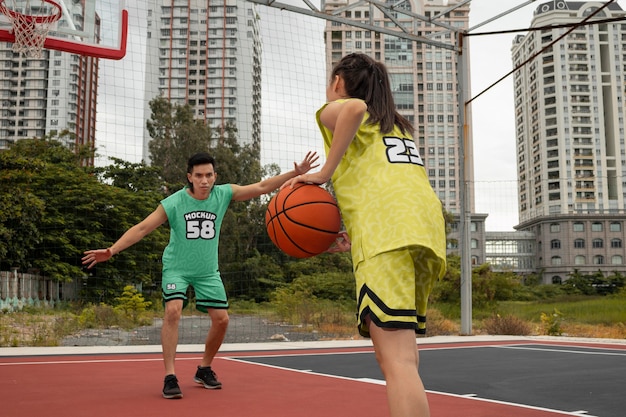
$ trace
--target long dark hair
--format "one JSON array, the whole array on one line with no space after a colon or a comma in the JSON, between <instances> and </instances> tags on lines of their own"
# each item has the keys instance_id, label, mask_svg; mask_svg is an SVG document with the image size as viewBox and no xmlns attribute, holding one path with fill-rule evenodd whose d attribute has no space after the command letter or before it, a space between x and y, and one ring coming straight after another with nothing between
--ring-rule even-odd
<instances>
[{"instance_id":1,"label":"long dark hair","mask_svg":"<svg viewBox=\"0 0 626 417\"><path fill-rule=\"evenodd\" d=\"M388 72L384 64L376 61L367 55L359 53L353 53L343 57L333 68L331 80L338 75L344 79L346 92L350 97L362 99L367 104L369 116L368 123L375 124L379 122L381 133L390 133L396 124L403 133L413 133L414 128L411 122L397 112L391 90Z\"/></svg>"}]
</instances>

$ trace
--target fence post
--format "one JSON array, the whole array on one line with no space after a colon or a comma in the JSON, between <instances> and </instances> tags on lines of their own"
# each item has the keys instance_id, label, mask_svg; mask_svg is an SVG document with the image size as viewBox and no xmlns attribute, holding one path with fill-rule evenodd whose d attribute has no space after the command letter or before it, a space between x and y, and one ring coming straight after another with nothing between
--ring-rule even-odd
<instances>
[{"instance_id":1,"label":"fence post","mask_svg":"<svg viewBox=\"0 0 626 417\"><path fill-rule=\"evenodd\" d=\"M9 291L9 304L12 308L19 308L19 292L18 267L11 267L12 273L10 280L11 285Z\"/></svg>"}]
</instances>

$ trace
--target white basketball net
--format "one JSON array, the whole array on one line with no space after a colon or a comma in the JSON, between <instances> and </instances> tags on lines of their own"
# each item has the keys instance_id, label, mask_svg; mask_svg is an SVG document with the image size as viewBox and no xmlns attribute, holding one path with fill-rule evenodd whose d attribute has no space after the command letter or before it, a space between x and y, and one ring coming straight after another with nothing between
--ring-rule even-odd
<instances>
[{"instance_id":1,"label":"white basketball net","mask_svg":"<svg viewBox=\"0 0 626 417\"><path fill-rule=\"evenodd\" d=\"M30 57L37 58L41 57L45 41L52 24L59 19L60 15L55 13L54 7L51 6L42 1L41 6L37 8L29 6L25 13L18 12L15 7L15 3L13 0L13 8L9 9L5 4L10 0L6 0L0 3L0 12L6 15L11 22L12 26L12 32L15 38L12 48L15 53L22 53Z\"/></svg>"}]
</instances>

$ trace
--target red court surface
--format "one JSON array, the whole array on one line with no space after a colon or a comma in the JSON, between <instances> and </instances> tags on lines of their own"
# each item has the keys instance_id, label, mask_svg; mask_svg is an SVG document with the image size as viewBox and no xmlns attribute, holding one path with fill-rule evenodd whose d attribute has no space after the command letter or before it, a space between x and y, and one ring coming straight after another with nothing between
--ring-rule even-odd
<instances>
[{"instance_id":1,"label":"red court surface","mask_svg":"<svg viewBox=\"0 0 626 417\"><path fill-rule=\"evenodd\" d=\"M270 416L388 417L384 385L370 381L299 371L245 361L246 356L262 355L271 356L341 352L345 354L364 352L372 349L367 347L358 348L222 352L212 364L223 384L222 390L208 390L193 382L193 376L200 359L200 353L182 353L177 356L177 374L184 396L182 400L166 400L161 397L163 374L160 353L60 355L12 356L9 349L0 349L0 415L25 417L46 416L82 417L139 416L207 415L223 417ZM551 417L581 415L441 393L428 392L432 417ZM460 344L428 344L427 349L450 348Z\"/></svg>"}]
</instances>

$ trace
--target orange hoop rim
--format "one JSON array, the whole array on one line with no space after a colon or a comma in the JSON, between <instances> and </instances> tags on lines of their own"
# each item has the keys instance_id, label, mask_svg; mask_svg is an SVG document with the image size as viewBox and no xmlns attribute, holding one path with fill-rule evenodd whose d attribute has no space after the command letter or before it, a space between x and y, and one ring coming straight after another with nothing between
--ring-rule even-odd
<instances>
[{"instance_id":1,"label":"orange hoop rim","mask_svg":"<svg viewBox=\"0 0 626 417\"><path fill-rule=\"evenodd\" d=\"M56 14L40 16L37 16L20 13L10 9L4 4L5 0L0 0L0 9L6 10L6 14L13 19L20 17L30 23L34 22L34 23L38 24L47 23L51 23L56 21L60 19L62 15L62 10L60 5L56 1L52 0L41 0L45 3L47 3L55 7L57 11Z\"/></svg>"}]
</instances>

